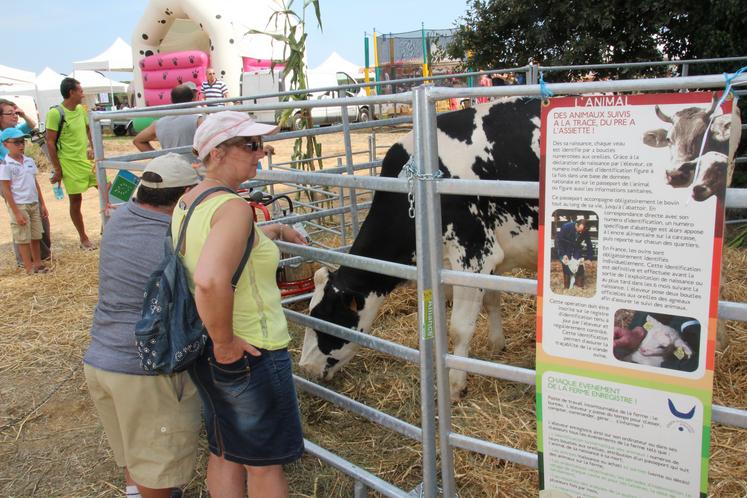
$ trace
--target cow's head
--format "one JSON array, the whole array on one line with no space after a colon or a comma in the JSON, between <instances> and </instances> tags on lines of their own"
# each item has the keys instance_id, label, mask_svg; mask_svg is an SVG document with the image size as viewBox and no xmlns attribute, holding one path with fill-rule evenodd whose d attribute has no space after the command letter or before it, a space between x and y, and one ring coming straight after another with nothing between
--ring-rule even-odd
<instances>
[{"instance_id":1,"label":"cow's head","mask_svg":"<svg viewBox=\"0 0 747 498\"><path fill-rule=\"evenodd\" d=\"M577 259L573 257L569 259L567 266L571 274L575 275L578 271L580 264L580 259Z\"/></svg>"},{"instance_id":2,"label":"cow's head","mask_svg":"<svg viewBox=\"0 0 747 498\"><path fill-rule=\"evenodd\" d=\"M700 164L698 176L692 190L692 198L699 202L704 201L714 195L723 201L727 185L728 165L728 159L726 155L718 152L710 152L700 157Z\"/></svg>"},{"instance_id":3,"label":"cow's head","mask_svg":"<svg viewBox=\"0 0 747 498\"><path fill-rule=\"evenodd\" d=\"M315 288L309 307L311 316L346 327L361 330L361 312L365 306L365 297L360 293L344 289L336 284L336 273L330 273L327 268L323 267L316 271L314 278ZM300 365L308 374L326 379L331 379L337 371L350 361L358 350L359 346L346 340L306 327Z\"/></svg>"},{"instance_id":4,"label":"cow's head","mask_svg":"<svg viewBox=\"0 0 747 498\"><path fill-rule=\"evenodd\" d=\"M688 187L693 181L692 171L688 173L688 168L678 171L685 163L695 160L700 154L705 134L709 133L714 141L728 145L729 133L729 123L718 121L718 127L715 121L709 132L709 125L711 117L716 108L717 100L715 96L709 109L698 107L689 107L681 110L670 116L664 113L659 106L655 106L655 111L658 118L664 122L672 125L669 131L663 128L646 131L643 136L643 144L653 147L668 147L670 152L670 163L671 167L667 172L668 183L674 187Z\"/></svg>"}]
</instances>

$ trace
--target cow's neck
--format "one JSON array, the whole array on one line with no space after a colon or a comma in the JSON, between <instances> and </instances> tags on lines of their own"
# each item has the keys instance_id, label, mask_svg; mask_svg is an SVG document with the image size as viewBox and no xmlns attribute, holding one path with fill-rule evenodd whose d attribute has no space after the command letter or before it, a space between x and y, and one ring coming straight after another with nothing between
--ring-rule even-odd
<instances>
[{"instance_id":1,"label":"cow's neck","mask_svg":"<svg viewBox=\"0 0 747 498\"><path fill-rule=\"evenodd\" d=\"M350 250L350 254L402 264L412 264L415 251L415 243L414 222L407 215L407 200L405 195L380 191L375 193L371 209L363 224ZM380 296L386 296L406 280L401 278L382 275L367 271L343 266L338 271L338 284L353 291L361 293L366 296L373 292Z\"/></svg>"}]
</instances>

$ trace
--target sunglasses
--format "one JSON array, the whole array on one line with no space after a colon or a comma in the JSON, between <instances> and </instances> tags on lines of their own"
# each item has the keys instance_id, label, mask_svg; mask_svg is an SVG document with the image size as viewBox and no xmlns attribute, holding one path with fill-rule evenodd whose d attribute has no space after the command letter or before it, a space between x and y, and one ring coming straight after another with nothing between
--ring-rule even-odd
<instances>
[{"instance_id":1,"label":"sunglasses","mask_svg":"<svg viewBox=\"0 0 747 498\"><path fill-rule=\"evenodd\" d=\"M243 146L244 147L252 152L256 152L262 150L263 150L263 142L262 138L257 139L259 140L248 140L244 141Z\"/></svg>"},{"instance_id":2,"label":"sunglasses","mask_svg":"<svg viewBox=\"0 0 747 498\"><path fill-rule=\"evenodd\" d=\"M9 139L5 141L5 143L9 143L17 145L25 145L25 139L20 138L18 139Z\"/></svg>"}]
</instances>

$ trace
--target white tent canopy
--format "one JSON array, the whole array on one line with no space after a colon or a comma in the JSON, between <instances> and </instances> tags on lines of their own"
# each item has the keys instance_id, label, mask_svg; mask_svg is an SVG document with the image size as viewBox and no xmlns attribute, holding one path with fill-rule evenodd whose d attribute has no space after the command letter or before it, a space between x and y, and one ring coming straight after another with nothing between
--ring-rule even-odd
<instances>
[{"instance_id":1,"label":"white tent canopy","mask_svg":"<svg viewBox=\"0 0 747 498\"><path fill-rule=\"evenodd\" d=\"M32 72L18 69L3 65L0 65L0 97L10 100L23 110L28 116L37 117L37 108L34 100L35 90L34 82L36 75Z\"/></svg>"},{"instance_id":2,"label":"white tent canopy","mask_svg":"<svg viewBox=\"0 0 747 498\"><path fill-rule=\"evenodd\" d=\"M0 88L3 88L7 86L22 84L32 84L35 79L36 75L32 72L18 69L3 65L0 65Z\"/></svg>"},{"instance_id":3,"label":"white tent canopy","mask_svg":"<svg viewBox=\"0 0 747 498\"><path fill-rule=\"evenodd\" d=\"M122 39L118 37L109 48L95 57L73 63L75 70L108 71L131 72L133 69L133 63L132 50L129 44Z\"/></svg>"},{"instance_id":4,"label":"white tent canopy","mask_svg":"<svg viewBox=\"0 0 747 498\"><path fill-rule=\"evenodd\" d=\"M81 70L75 70L70 76L74 78L80 82L85 94L108 93L126 93L128 89L128 84L121 82L112 80L95 71Z\"/></svg>"},{"instance_id":5,"label":"white tent canopy","mask_svg":"<svg viewBox=\"0 0 747 498\"><path fill-rule=\"evenodd\" d=\"M328 74L331 73L344 72L357 79L362 73L362 67L347 60L341 56L336 52L332 52L328 58L318 66L309 70L310 73L324 73Z\"/></svg>"}]
</instances>

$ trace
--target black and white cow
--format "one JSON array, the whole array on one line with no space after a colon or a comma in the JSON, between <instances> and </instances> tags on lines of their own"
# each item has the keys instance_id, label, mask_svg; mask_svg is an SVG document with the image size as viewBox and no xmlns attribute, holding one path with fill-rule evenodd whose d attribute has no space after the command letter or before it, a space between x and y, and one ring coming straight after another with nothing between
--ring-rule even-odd
<instances>
[{"instance_id":1,"label":"black and white cow","mask_svg":"<svg viewBox=\"0 0 747 498\"><path fill-rule=\"evenodd\" d=\"M670 116L666 115L657 104L655 108L656 115L663 121L672 125L669 130L663 129L650 130L644 133L643 140L644 144L653 147L668 147L670 151L670 165L666 171L667 183L676 188L690 187L696 174L694 165L701 154L701 146L704 154L712 151L728 155L732 124L731 115L722 115L715 117L711 123L711 117L716 109L717 99L715 95L710 108L696 107L689 107L681 110Z\"/></svg>"},{"instance_id":2,"label":"black and white cow","mask_svg":"<svg viewBox=\"0 0 747 498\"><path fill-rule=\"evenodd\" d=\"M528 181L539 181L540 103L535 99L508 99L437 116L439 167L445 178ZM442 197L442 217L444 254L453 269L487 274L502 273L517 267L536 269L538 237L538 200L449 195ZM333 273L322 267L315 275L316 290L310 303L311 316L351 328L368 332L385 297L405 280L342 266ZM414 221L408 217L408 200L405 194L376 191L371 208L350 251L353 254L405 264L414 264L416 257ZM495 348L502 349L505 344L500 318L498 293L455 286L450 327L456 354L466 356L483 300L488 312L489 340ZM329 379L353 357L358 348L356 344L307 328L300 364L310 374ZM389 149L383 161L381 177L398 177L414 150L413 137L411 132ZM451 370L450 378L452 400L461 398L466 386L466 372Z\"/></svg>"}]
</instances>

